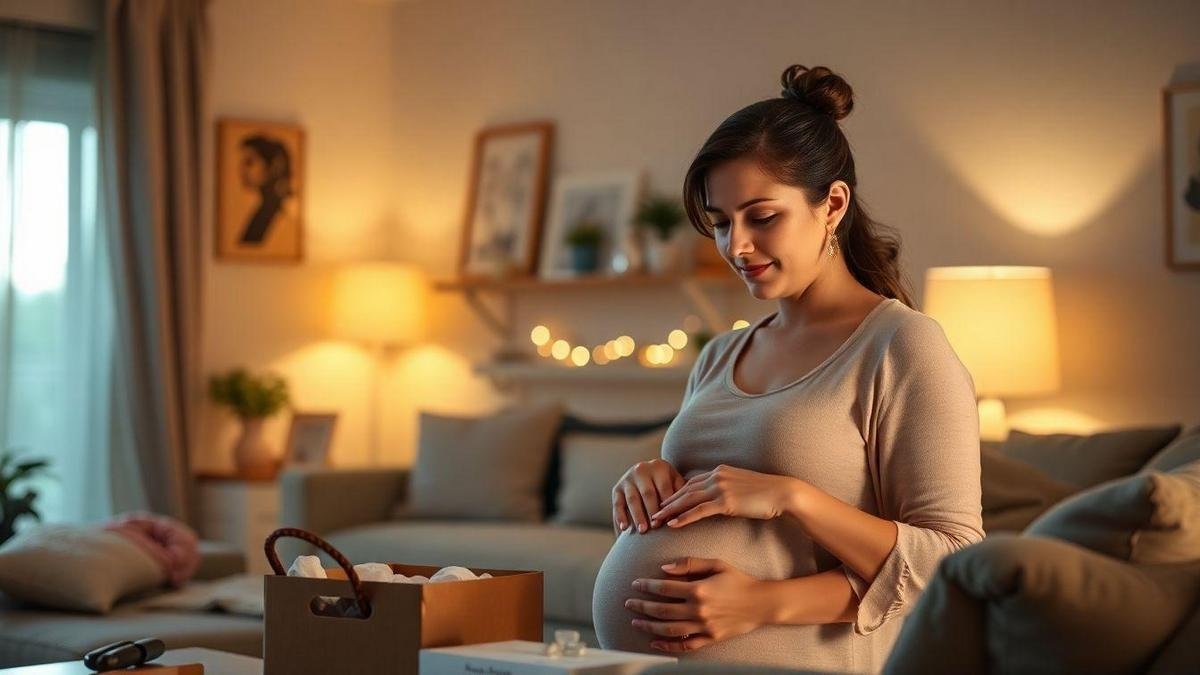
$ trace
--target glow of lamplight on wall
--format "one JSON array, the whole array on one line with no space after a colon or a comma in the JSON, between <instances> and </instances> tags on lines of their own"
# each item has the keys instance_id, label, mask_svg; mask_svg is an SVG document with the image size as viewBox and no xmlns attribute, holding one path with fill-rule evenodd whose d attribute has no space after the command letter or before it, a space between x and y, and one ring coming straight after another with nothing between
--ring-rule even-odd
<instances>
[{"instance_id":1,"label":"glow of lamplight on wall","mask_svg":"<svg viewBox=\"0 0 1200 675\"><path fill-rule=\"evenodd\" d=\"M567 358L571 349L569 344L565 340L559 339L554 342L551 349L551 355L557 360L563 360Z\"/></svg>"},{"instance_id":2,"label":"glow of lamplight on wall","mask_svg":"<svg viewBox=\"0 0 1200 675\"><path fill-rule=\"evenodd\" d=\"M749 322L743 319L737 319L732 325L732 330L738 330L749 326Z\"/></svg>"},{"instance_id":3,"label":"glow of lamplight on wall","mask_svg":"<svg viewBox=\"0 0 1200 675\"><path fill-rule=\"evenodd\" d=\"M1105 426L1101 420L1086 414L1062 408L1048 407L1037 407L1008 413L1007 420L1010 429L1018 429L1032 433L1046 434L1055 433L1065 433L1086 435L1098 432Z\"/></svg>"},{"instance_id":4,"label":"glow of lamplight on wall","mask_svg":"<svg viewBox=\"0 0 1200 675\"><path fill-rule=\"evenodd\" d=\"M549 343L550 337L550 331L545 325L537 325L532 329L530 334L531 340L534 345L541 346Z\"/></svg>"},{"instance_id":5,"label":"glow of lamplight on wall","mask_svg":"<svg viewBox=\"0 0 1200 675\"><path fill-rule=\"evenodd\" d=\"M584 366L590 361L590 352L585 346L577 346L570 352L571 360L576 366Z\"/></svg>"},{"instance_id":6,"label":"glow of lamplight on wall","mask_svg":"<svg viewBox=\"0 0 1200 675\"><path fill-rule=\"evenodd\" d=\"M667 342L670 347L677 350L683 349L688 344L688 336L682 329L675 329L670 332Z\"/></svg>"}]
</instances>

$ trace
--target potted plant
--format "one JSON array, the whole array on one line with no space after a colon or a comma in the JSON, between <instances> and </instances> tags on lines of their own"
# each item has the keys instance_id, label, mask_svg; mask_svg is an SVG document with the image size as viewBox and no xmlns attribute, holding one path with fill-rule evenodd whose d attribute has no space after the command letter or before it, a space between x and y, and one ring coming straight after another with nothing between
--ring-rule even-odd
<instances>
[{"instance_id":1,"label":"potted plant","mask_svg":"<svg viewBox=\"0 0 1200 675\"><path fill-rule=\"evenodd\" d=\"M678 226L685 220L686 214L681 204L675 199L656 194L649 194L641 201L635 215L635 222L642 231L645 267L647 272L658 274L682 271L687 261L685 254L686 239L677 235L686 232Z\"/></svg>"},{"instance_id":2,"label":"potted plant","mask_svg":"<svg viewBox=\"0 0 1200 675\"><path fill-rule=\"evenodd\" d=\"M599 260L599 248L604 243L607 232L601 224L591 219L581 219L568 233L565 238L565 242L570 246L572 257L572 267L576 273L591 273L597 269Z\"/></svg>"},{"instance_id":3,"label":"potted plant","mask_svg":"<svg viewBox=\"0 0 1200 675\"><path fill-rule=\"evenodd\" d=\"M38 494L35 490L26 487L20 496L11 493L19 483L27 481L45 473L50 461L43 459L30 459L18 462L14 451L7 450L0 454L0 545L14 536L17 520L26 516L41 521L41 516L34 507Z\"/></svg>"},{"instance_id":4,"label":"potted plant","mask_svg":"<svg viewBox=\"0 0 1200 675\"><path fill-rule=\"evenodd\" d=\"M209 381L209 396L215 403L229 407L238 417L242 426L241 433L233 451L235 465L242 475L273 475L278 468L279 460L261 435L264 421L288 405L290 400L286 382L277 375L268 373L260 376L251 375L243 368L236 368L223 375L213 375Z\"/></svg>"}]
</instances>

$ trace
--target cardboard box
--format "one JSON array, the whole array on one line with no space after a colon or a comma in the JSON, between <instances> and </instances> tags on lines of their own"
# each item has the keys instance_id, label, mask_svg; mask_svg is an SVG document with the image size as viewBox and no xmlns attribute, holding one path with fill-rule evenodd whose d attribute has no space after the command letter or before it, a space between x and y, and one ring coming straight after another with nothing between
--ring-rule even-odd
<instances>
[{"instance_id":1,"label":"cardboard box","mask_svg":"<svg viewBox=\"0 0 1200 675\"><path fill-rule=\"evenodd\" d=\"M355 593L341 568L328 569L329 580L271 575L264 579L264 675L292 675L342 673L418 673L420 649L512 640L541 641L543 629L543 573L538 571L469 568L477 574L492 573L489 579L427 583L362 582L361 587L371 613L365 618L320 615L324 597L346 598L342 606L355 602ZM431 576L441 567L391 563L394 573Z\"/></svg>"},{"instance_id":2,"label":"cardboard box","mask_svg":"<svg viewBox=\"0 0 1200 675\"><path fill-rule=\"evenodd\" d=\"M500 675L635 675L652 666L678 662L676 657L612 650L604 650L589 646L586 652L579 656L547 656L542 652L546 645L540 641L510 640L497 642L457 647L429 648L420 650L420 675L455 675L484 673Z\"/></svg>"}]
</instances>

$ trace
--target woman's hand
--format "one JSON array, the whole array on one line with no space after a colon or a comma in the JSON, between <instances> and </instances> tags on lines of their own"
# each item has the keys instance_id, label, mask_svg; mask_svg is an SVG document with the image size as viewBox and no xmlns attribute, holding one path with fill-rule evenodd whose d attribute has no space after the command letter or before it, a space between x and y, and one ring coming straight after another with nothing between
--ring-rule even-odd
<instances>
[{"instance_id":1,"label":"woman's hand","mask_svg":"<svg viewBox=\"0 0 1200 675\"><path fill-rule=\"evenodd\" d=\"M612 489L613 519L614 527L618 535L632 521L640 532L645 532L651 527L648 514L659 510L662 500L670 496L685 482L681 474L668 462L660 458L639 462L628 469Z\"/></svg>"},{"instance_id":2,"label":"woman's hand","mask_svg":"<svg viewBox=\"0 0 1200 675\"><path fill-rule=\"evenodd\" d=\"M761 473L746 469L721 464L710 470L693 476L680 488L662 502L660 510L650 514L652 526L665 522L671 527L679 527L712 515L725 515L767 520L778 517L785 513L797 490L798 479L788 476Z\"/></svg>"},{"instance_id":3,"label":"woman's hand","mask_svg":"<svg viewBox=\"0 0 1200 675\"><path fill-rule=\"evenodd\" d=\"M631 598L625 602L625 607L644 616L633 619L633 626L659 638L651 642L651 647L668 652L677 652L693 650L711 643L746 633L769 622L770 618L766 613L771 605L767 598L764 583L720 559L685 557L662 566L666 574L682 576L708 575L698 580L638 579L633 582L634 588L645 593L663 596L666 602Z\"/></svg>"}]
</instances>

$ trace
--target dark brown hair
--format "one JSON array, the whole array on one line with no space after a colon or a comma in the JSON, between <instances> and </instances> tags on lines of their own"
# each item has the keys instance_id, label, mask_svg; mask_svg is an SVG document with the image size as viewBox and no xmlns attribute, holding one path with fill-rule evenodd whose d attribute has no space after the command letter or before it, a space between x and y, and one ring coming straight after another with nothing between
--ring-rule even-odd
<instances>
[{"instance_id":1,"label":"dark brown hair","mask_svg":"<svg viewBox=\"0 0 1200 675\"><path fill-rule=\"evenodd\" d=\"M908 285L899 264L900 237L892 228L872 220L858 195L853 155L838 122L849 114L853 106L853 91L845 80L823 65L810 69L801 65L791 65L782 72L782 96L753 103L727 117L703 144L685 175L683 191L684 207L693 226L705 237L714 238L706 212L705 180L710 169L721 162L746 157L754 158L763 170L779 182L803 189L811 208L822 204L834 180L842 180L851 187L848 208L834 232L842 249L849 271L863 286L884 297L896 298L913 308Z\"/></svg>"}]
</instances>

